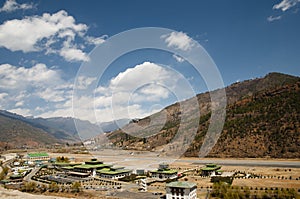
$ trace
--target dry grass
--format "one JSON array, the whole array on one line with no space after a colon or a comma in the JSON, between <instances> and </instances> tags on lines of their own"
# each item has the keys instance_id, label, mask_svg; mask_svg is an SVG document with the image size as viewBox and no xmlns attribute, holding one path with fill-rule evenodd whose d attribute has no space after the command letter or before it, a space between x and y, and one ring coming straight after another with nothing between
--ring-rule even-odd
<instances>
[{"instance_id":1,"label":"dry grass","mask_svg":"<svg viewBox=\"0 0 300 199\"><path fill-rule=\"evenodd\" d=\"M289 180L267 179L235 179L232 185L235 186L242 186L253 187L274 188L276 187L281 188L293 188L297 189L300 188L300 181L293 180Z\"/></svg>"}]
</instances>

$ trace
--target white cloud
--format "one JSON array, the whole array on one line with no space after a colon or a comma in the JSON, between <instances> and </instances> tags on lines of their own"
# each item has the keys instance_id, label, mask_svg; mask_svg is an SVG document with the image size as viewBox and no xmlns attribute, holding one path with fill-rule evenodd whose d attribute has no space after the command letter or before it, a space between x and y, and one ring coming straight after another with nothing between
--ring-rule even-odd
<instances>
[{"instance_id":1,"label":"white cloud","mask_svg":"<svg viewBox=\"0 0 300 199\"><path fill-rule=\"evenodd\" d=\"M184 50L182 51L187 51L189 50L195 45L193 41L186 33L180 32L173 32L167 35L163 35L162 38L163 39L165 39L165 43L166 41L168 47L173 47L177 49Z\"/></svg>"},{"instance_id":2,"label":"white cloud","mask_svg":"<svg viewBox=\"0 0 300 199\"><path fill-rule=\"evenodd\" d=\"M12 12L18 10L25 10L32 9L36 7L37 6L32 3L30 4L23 3L25 4L20 4L15 1L17 0L7 0L4 4L2 8L0 8L0 12Z\"/></svg>"},{"instance_id":3,"label":"white cloud","mask_svg":"<svg viewBox=\"0 0 300 199\"><path fill-rule=\"evenodd\" d=\"M35 116L35 106L45 106L49 109L53 108L51 104L54 104L59 102L63 102L71 99L71 92L72 88L69 83L61 78L60 71L52 69L47 68L46 64L37 64L30 68L20 67L15 66L8 64L2 64L0 67L0 93L6 93L1 95L5 100L5 109L9 110L13 110L15 112L21 113L20 111L27 110L23 112L29 115L29 110L31 110L31 114ZM64 87L61 85L65 85Z\"/></svg>"},{"instance_id":4,"label":"white cloud","mask_svg":"<svg viewBox=\"0 0 300 199\"><path fill-rule=\"evenodd\" d=\"M92 84L96 79L95 77L89 77L83 76L79 76L77 80L78 80L77 83L78 83L77 88L80 89L84 89L88 88L88 86Z\"/></svg>"},{"instance_id":5,"label":"white cloud","mask_svg":"<svg viewBox=\"0 0 300 199\"><path fill-rule=\"evenodd\" d=\"M279 20L283 17L279 16L274 17L276 16L270 16L266 19L270 22L274 22L273 21Z\"/></svg>"},{"instance_id":6,"label":"white cloud","mask_svg":"<svg viewBox=\"0 0 300 199\"><path fill-rule=\"evenodd\" d=\"M74 48L68 48L64 47L60 50L59 54L63 57L68 61L72 62L77 61L88 61L89 59L88 55L80 49L76 48L72 47Z\"/></svg>"},{"instance_id":7,"label":"white cloud","mask_svg":"<svg viewBox=\"0 0 300 199\"><path fill-rule=\"evenodd\" d=\"M24 52L40 51L44 48L42 40L44 39L48 40L60 33L67 31L71 31L75 33L83 32L87 30L87 26L83 24L75 24L75 20L72 16L68 16L67 12L63 11L60 11L52 15L47 13L46 13L41 16L33 16L24 18L20 20L16 19L7 21L0 25L0 32L2 33L0 36L1 46L5 47L10 50L15 51L20 50Z\"/></svg>"},{"instance_id":8,"label":"white cloud","mask_svg":"<svg viewBox=\"0 0 300 199\"><path fill-rule=\"evenodd\" d=\"M15 107L20 107L24 105L24 101L18 101L15 105Z\"/></svg>"},{"instance_id":9,"label":"white cloud","mask_svg":"<svg viewBox=\"0 0 300 199\"><path fill-rule=\"evenodd\" d=\"M163 99L165 99L169 97L170 93L170 91L162 86L155 84L151 84L143 87L131 96L132 101L135 102L141 102L145 101L152 102L157 102Z\"/></svg>"},{"instance_id":10,"label":"white cloud","mask_svg":"<svg viewBox=\"0 0 300 199\"><path fill-rule=\"evenodd\" d=\"M138 88L145 85L149 83L165 83L167 79L168 80L169 80L171 73L163 67L151 62L144 62L144 63L134 66L136 67L126 69L125 71L120 73L114 78L110 81L110 87L114 92L132 90L132 88Z\"/></svg>"},{"instance_id":11,"label":"white cloud","mask_svg":"<svg viewBox=\"0 0 300 199\"><path fill-rule=\"evenodd\" d=\"M177 60L176 61L181 63L185 61L185 59L178 55L174 54L173 53L173 58Z\"/></svg>"},{"instance_id":12,"label":"white cloud","mask_svg":"<svg viewBox=\"0 0 300 199\"><path fill-rule=\"evenodd\" d=\"M17 108L15 109L11 109L7 111L18 114L24 116L32 116L31 111L30 109Z\"/></svg>"},{"instance_id":13,"label":"white cloud","mask_svg":"<svg viewBox=\"0 0 300 199\"><path fill-rule=\"evenodd\" d=\"M88 36L87 35L86 40L88 44L99 45L105 42L105 40L109 37L106 35L104 35L100 37L96 37Z\"/></svg>"},{"instance_id":14,"label":"white cloud","mask_svg":"<svg viewBox=\"0 0 300 199\"><path fill-rule=\"evenodd\" d=\"M9 90L23 90L29 86L34 86L38 87L44 85L45 86L53 84L53 82L55 82L59 83L60 81L60 75L58 71L52 70L47 68L46 65L42 64L37 64L31 68L19 67L13 66L9 64L4 64L0 65L0 89Z\"/></svg>"},{"instance_id":15,"label":"white cloud","mask_svg":"<svg viewBox=\"0 0 300 199\"><path fill-rule=\"evenodd\" d=\"M8 96L8 94L7 93L0 93L0 101L6 99L4 98Z\"/></svg>"},{"instance_id":16,"label":"white cloud","mask_svg":"<svg viewBox=\"0 0 300 199\"><path fill-rule=\"evenodd\" d=\"M110 107L108 107L104 109L97 109L96 108L95 113L97 117L97 121L100 122L110 121L125 118L142 118L159 111L158 109L150 110L145 109L139 105L138 104L135 104L126 106L115 105L114 109L113 109ZM89 114L90 116L91 112L90 112L86 114Z\"/></svg>"},{"instance_id":17,"label":"white cloud","mask_svg":"<svg viewBox=\"0 0 300 199\"><path fill-rule=\"evenodd\" d=\"M289 9L297 5L300 1L300 0L282 0L279 4L275 4L273 7L273 9L279 9L283 11L284 12Z\"/></svg>"},{"instance_id":18,"label":"white cloud","mask_svg":"<svg viewBox=\"0 0 300 199\"><path fill-rule=\"evenodd\" d=\"M42 110L44 111L40 114L36 115L38 117L48 118L55 117L73 117L73 111L72 107L67 107L58 109L53 109L46 111Z\"/></svg>"},{"instance_id":19,"label":"white cloud","mask_svg":"<svg viewBox=\"0 0 300 199\"><path fill-rule=\"evenodd\" d=\"M83 52L84 45L76 45L75 42L77 37L89 41L88 44L92 44L94 45L104 41L106 36L97 38L85 35L88 29L87 25L80 23L76 23L74 17L68 15L66 11L62 10L53 14L45 13L41 16L31 16L20 19L9 20L0 25L0 47L4 47L12 51L23 51L24 53L38 51L43 51L47 54L53 53L57 53L68 61L87 61L88 57L84 51Z\"/></svg>"},{"instance_id":20,"label":"white cloud","mask_svg":"<svg viewBox=\"0 0 300 199\"><path fill-rule=\"evenodd\" d=\"M191 97L190 93L185 94L186 88L182 82L185 79L175 71L167 67L148 62L144 62L120 73L110 80L106 86L98 87L95 92L87 96L73 96L73 83L71 80L67 81L62 78L60 71L54 68L48 67L44 64L37 64L29 68L15 66L8 64L4 64L0 65L0 94L1 108L26 116L31 115L39 117L59 117L74 116L73 111L77 113L76 117L94 122L101 121L101 122L114 120L115 119L144 117L159 110L151 105L155 104L155 107L163 107L169 104L163 104L175 93L180 100ZM79 76L77 80L77 88L80 90L87 88L97 79L93 77ZM97 117L97 121L95 121L95 113ZM73 104L72 99L77 103Z\"/></svg>"},{"instance_id":21,"label":"white cloud","mask_svg":"<svg viewBox=\"0 0 300 199\"><path fill-rule=\"evenodd\" d=\"M64 97L65 91L63 90L59 90L51 88L46 88L45 90L41 90L41 91L36 93L36 95L48 102L59 102L64 101L67 99Z\"/></svg>"},{"instance_id":22,"label":"white cloud","mask_svg":"<svg viewBox=\"0 0 300 199\"><path fill-rule=\"evenodd\" d=\"M164 101L168 99L174 94L180 100L186 99L192 96L190 92L186 92L187 88L185 83L183 83L184 77L175 71L167 67L158 65L150 62L146 62L127 69L124 72L120 72L118 75L111 79L108 85L98 87L95 92L94 107L90 107L90 100L86 99L81 101L77 104L86 104L86 108L91 108L92 113L95 107L96 116L100 122L123 118L137 118L146 116L159 110L153 110L149 108L149 104L155 104L159 103L161 108L169 104L164 104Z\"/></svg>"}]
</instances>

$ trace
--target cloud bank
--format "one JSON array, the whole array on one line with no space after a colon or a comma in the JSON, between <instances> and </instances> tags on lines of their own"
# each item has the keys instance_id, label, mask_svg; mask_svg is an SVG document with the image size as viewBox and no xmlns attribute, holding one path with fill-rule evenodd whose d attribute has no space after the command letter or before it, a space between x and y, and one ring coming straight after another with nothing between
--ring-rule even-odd
<instances>
[{"instance_id":1,"label":"cloud bank","mask_svg":"<svg viewBox=\"0 0 300 199\"><path fill-rule=\"evenodd\" d=\"M96 37L88 36L86 33L88 29L88 25L81 23L76 23L75 19L65 11L61 10L53 14L45 13L41 16L31 16L20 19L7 20L2 24L0 26L0 46L8 49L12 51L21 51L25 53L32 52L43 52L46 54L57 54L64 58L65 60L70 62L83 61L88 61L88 57L84 49L88 45L99 45L105 41L106 36ZM81 45L76 44L82 40Z\"/></svg>"}]
</instances>

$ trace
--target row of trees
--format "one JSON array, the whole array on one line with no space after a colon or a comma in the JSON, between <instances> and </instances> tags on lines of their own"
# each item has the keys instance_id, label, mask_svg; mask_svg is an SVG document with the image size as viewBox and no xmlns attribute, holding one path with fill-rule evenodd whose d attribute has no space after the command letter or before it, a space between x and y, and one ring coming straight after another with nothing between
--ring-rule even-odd
<instances>
[{"instance_id":1,"label":"row of trees","mask_svg":"<svg viewBox=\"0 0 300 199\"><path fill-rule=\"evenodd\" d=\"M57 183L53 182L47 186L46 184L38 185L37 183L33 182L26 182L20 189L21 191L26 192L40 192L42 193L47 191L52 192L62 192L69 191L73 193L77 193L82 191L81 186L82 185L78 182L74 182L69 188L69 186L59 185Z\"/></svg>"},{"instance_id":2,"label":"row of trees","mask_svg":"<svg viewBox=\"0 0 300 199\"><path fill-rule=\"evenodd\" d=\"M252 188L250 190L249 187L233 187L226 183L216 183L213 185L213 189L210 195L215 198L234 199L246 199L250 198L265 199L272 199L274 198L279 199L294 198L298 198L298 195L295 189L291 189L285 188L287 189L281 189L277 188L275 189L271 188L269 189L265 189L261 188L260 191L257 187L254 191Z\"/></svg>"}]
</instances>

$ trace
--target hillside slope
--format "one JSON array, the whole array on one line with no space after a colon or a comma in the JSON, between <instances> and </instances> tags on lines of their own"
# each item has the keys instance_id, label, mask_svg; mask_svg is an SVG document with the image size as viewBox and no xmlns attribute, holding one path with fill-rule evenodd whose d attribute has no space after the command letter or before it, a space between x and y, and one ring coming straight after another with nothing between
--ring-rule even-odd
<instances>
[{"instance_id":1,"label":"hillside slope","mask_svg":"<svg viewBox=\"0 0 300 199\"><path fill-rule=\"evenodd\" d=\"M227 109L227 115L224 127L220 138L208 156L213 157L261 157L284 158L299 158L300 156L300 97L300 81L297 83L258 93L254 96L245 98L230 105ZM190 156L196 156L204 138L198 135L185 155ZM206 130L209 122L208 120L201 124L199 129L199 133Z\"/></svg>"},{"instance_id":2,"label":"hillside slope","mask_svg":"<svg viewBox=\"0 0 300 199\"><path fill-rule=\"evenodd\" d=\"M278 73L270 73L264 77L233 84L226 87L227 103L227 114L225 124L220 138L215 146L208 156L217 157L263 157L267 156L276 157L300 157L298 152L300 148L299 144L299 116L300 112L299 107L299 84L300 78ZM197 106L190 100L181 103L182 106L188 107L188 115L185 115L185 121L181 121L180 103L177 103L167 107L159 113L153 115L139 120L126 126L125 131L130 130L130 136L120 130L108 134L108 138L117 146L130 149L147 150L159 150L164 151L167 145L170 145L179 128L183 129L181 146L168 146L169 148L180 147L187 149L185 153L186 156L197 156L210 122L210 97L209 92L197 95L197 98L201 114L201 118L195 118L194 113ZM167 120L163 125L158 122L153 125L149 125L152 121L159 117L165 112ZM194 129L192 128L198 128L194 141L188 140L192 137L189 136ZM146 127L139 131L136 125ZM284 140L289 141L286 144Z\"/></svg>"},{"instance_id":3,"label":"hillside slope","mask_svg":"<svg viewBox=\"0 0 300 199\"><path fill-rule=\"evenodd\" d=\"M23 116L9 112L4 110L0 110L0 114L1 116L21 121L35 128L38 128L59 140L66 142L76 142L81 141L81 137L84 140L95 136L102 132L98 125L90 123L89 121L86 121L69 117L42 118L23 117ZM78 134L76 126L74 120L80 129L80 135ZM1 125L0 130L1 132Z\"/></svg>"},{"instance_id":4,"label":"hillside slope","mask_svg":"<svg viewBox=\"0 0 300 199\"><path fill-rule=\"evenodd\" d=\"M34 127L19 120L10 118L2 115L0 115L0 149L18 148L25 147L35 147L41 145L45 145L49 144L60 143L61 141L50 135L44 131L40 129Z\"/></svg>"}]
</instances>

